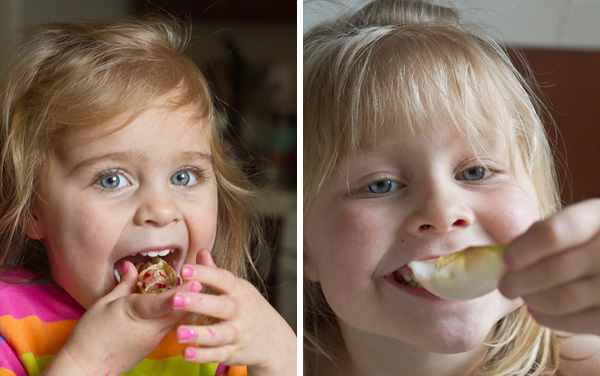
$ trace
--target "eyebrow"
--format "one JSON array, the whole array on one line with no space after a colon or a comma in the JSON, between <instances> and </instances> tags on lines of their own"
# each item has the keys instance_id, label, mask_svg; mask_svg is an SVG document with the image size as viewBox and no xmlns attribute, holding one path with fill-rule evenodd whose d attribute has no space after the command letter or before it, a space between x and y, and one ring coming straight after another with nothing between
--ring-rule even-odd
<instances>
[{"instance_id":1,"label":"eyebrow","mask_svg":"<svg viewBox=\"0 0 600 376\"><path fill-rule=\"evenodd\" d=\"M75 164L75 166L71 169L71 173L103 161L116 161L120 162L131 161L144 162L150 159L142 153L134 151L126 151L124 152L117 152L104 154L83 159ZM194 151L188 151L176 156L175 161L205 161L212 164L214 160L213 156L210 154Z\"/></svg>"}]
</instances>

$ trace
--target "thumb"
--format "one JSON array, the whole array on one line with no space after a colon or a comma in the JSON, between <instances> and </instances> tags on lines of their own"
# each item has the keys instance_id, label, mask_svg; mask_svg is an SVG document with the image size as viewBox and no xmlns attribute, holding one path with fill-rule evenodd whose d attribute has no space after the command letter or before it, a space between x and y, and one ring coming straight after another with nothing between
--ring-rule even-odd
<instances>
[{"instance_id":1,"label":"thumb","mask_svg":"<svg viewBox=\"0 0 600 376\"><path fill-rule=\"evenodd\" d=\"M198 265L204 265L206 266L217 267L212 258L212 255L209 249L206 248L202 248L198 253L196 257L196 261Z\"/></svg>"},{"instance_id":2,"label":"thumb","mask_svg":"<svg viewBox=\"0 0 600 376\"><path fill-rule=\"evenodd\" d=\"M137 282L138 280L137 275L137 271L134 265L129 261L125 261L122 266L122 270L120 274L120 282L110 294L114 294L114 298L125 296L138 291Z\"/></svg>"}]
</instances>

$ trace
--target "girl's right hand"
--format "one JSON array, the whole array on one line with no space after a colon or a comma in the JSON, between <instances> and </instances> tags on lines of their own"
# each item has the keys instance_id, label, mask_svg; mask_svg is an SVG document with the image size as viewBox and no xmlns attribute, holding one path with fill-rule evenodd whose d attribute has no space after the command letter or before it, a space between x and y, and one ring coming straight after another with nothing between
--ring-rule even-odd
<instances>
[{"instance_id":1,"label":"girl's right hand","mask_svg":"<svg viewBox=\"0 0 600 376\"><path fill-rule=\"evenodd\" d=\"M185 317L187 313L173 309L171 302L174 294L178 292L198 292L202 287L196 282L190 282L161 293L137 294L137 272L132 263L126 262L120 284L93 305L79 320L67 342L46 369L43 375L119 375L132 368L144 359L160 342L179 320Z\"/></svg>"}]
</instances>

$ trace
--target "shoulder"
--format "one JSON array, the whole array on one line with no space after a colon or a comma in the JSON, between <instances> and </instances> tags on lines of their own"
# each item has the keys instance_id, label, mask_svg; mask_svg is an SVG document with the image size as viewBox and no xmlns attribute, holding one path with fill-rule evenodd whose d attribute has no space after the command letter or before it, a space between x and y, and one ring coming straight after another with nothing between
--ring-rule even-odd
<instances>
[{"instance_id":1,"label":"shoulder","mask_svg":"<svg viewBox=\"0 0 600 376\"><path fill-rule=\"evenodd\" d=\"M600 374L600 337L595 335L567 334L563 334L561 337L559 347L560 356L559 367L560 372L567 375L590 376L596 376Z\"/></svg>"}]
</instances>

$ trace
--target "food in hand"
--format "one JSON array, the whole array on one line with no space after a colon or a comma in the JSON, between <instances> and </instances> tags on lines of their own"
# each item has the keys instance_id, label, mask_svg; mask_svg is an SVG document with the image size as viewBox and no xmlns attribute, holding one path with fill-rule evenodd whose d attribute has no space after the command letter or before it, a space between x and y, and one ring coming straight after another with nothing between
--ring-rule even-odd
<instances>
[{"instance_id":1,"label":"food in hand","mask_svg":"<svg viewBox=\"0 0 600 376\"><path fill-rule=\"evenodd\" d=\"M176 286L178 282L178 278L175 270L162 259L159 257L153 257L150 262L136 264L136 268L138 272L138 281L137 283L140 293L155 293L164 291L172 288Z\"/></svg>"},{"instance_id":2,"label":"food in hand","mask_svg":"<svg viewBox=\"0 0 600 376\"><path fill-rule=\"evenodd\" d=\"M413 261L408 264L420 284L428 291L442 298L450 300L467 300L482 296L496 289L499 281L506 268L502 256L505 246L501 245L470 247L461 251L445 255L435 259L420 261Z\"/></svg>"}]
</instances>

